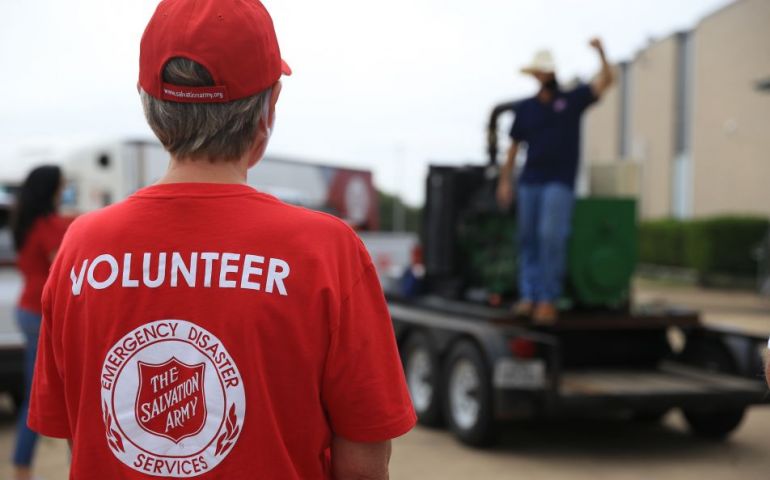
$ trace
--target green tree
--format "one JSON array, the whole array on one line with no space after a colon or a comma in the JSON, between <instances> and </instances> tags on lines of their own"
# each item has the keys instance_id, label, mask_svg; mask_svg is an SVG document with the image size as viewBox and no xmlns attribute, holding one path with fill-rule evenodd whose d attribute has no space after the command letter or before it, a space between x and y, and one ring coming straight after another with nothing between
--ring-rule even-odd
<instances>
[{"instance_id":1,"label":"green tree","mask_svg":"<svg viewBox=\"0 0 770 480\"><path fill-rule=\"evenodd\" d=\"M403 218L403 229L409 232L420 233L421 227L422 208L410 206L404 203L398 196L380 191L378 191L379 199L380 227L381 231L393 231L396 229L393 221L400 222L399 218Z\"/></svg>"}]
</instances>

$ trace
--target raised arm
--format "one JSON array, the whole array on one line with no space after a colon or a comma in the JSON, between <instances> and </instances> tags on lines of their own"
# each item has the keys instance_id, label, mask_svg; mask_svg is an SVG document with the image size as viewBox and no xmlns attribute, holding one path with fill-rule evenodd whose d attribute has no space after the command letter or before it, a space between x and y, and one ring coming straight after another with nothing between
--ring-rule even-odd
<instances>
[{"instance_id":1,"label":"raised arm","mask_svg":"<svg viewBox=\"0 0 770 480\"><path fill-rule=\"evenodd\" d=\"M389 480L389 470L388 466L391 453L391 442L363 443L349 441L337 436L333 439L331 456L332 460L332 475L335 480Z\"/></svg>"},{"instance_id":2,"label":"raised arm","mask_svg":"<svg viewBox=\"0 0 770 480\"><path fill-rule=\"evenodd\" d=\"M590 46L596 50L600 58L601 66L598 74L593 81L591 85L592 91L595 97L599 99L612 84L614 80L614 75L612 69L607 60L602 42L599 38L593 38L590 42Z\"/></svg>"}]
</instances>

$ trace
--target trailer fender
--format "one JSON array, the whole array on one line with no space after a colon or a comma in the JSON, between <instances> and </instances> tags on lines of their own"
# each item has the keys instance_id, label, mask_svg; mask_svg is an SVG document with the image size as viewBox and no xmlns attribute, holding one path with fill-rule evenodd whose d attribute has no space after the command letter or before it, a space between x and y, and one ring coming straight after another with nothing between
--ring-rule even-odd
<instances>
[{"instance_id":1,"label":"trailer fender","mask_svg":"<svg viewBox=\"0 0 770 480\"><path fill-rule=\"evenodd\" d=\"M764 367L762 354L767 342L766 338L755 335L751 335L739 330L727 327L709 327L688 332L687 343L703 341L715 342L721 345L733 359L734 365L733 373L748 378L755 379L764 377Z\"/></svg>"}]
</instances>

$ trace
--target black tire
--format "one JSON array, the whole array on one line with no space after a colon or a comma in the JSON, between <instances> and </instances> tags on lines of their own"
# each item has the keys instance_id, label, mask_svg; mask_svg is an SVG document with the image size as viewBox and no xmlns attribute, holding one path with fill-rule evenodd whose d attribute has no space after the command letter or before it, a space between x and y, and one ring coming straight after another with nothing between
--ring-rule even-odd
<instances>
[{"instance_id":1,"label":"black tire","mask_svg":"<svg viewBox=\"0 0 770 480\"><path fill-rule=\"evenodd\" d=\"M647 409L635 411L632 415L632 421L636 422L640 424L646 424L650 425L653 424L660 423L670 410L663 408L658 409Z\"/></svg>"},{"instance_id":2,"label":"black tire","mask_svg":"<svg viewBox=\"0 0 770 480\"><path fill-rule=\"evenodd\" d=\"M725 440L736 429L740 426L745 414L745 408L741 407L739 408L698 411L684 410L684 415L691 430L696 436L713 440Z\"/></svg>"},{"instance_id":3,"label":"black tire","mask_svg":"<svg viewBox=\"0 0 770 480\"><path fill-rule=\"evenodd\" d=\"M745 414L745 407L730 407L719 406L710 408L683 409L684 416L693 434L697 436L714 440L724 440L736 429L740 426ZM689 339L681 356L682 361L688 364L698 366L710 371L722 373L738 373L737 363L727 347L720 340L708 338Z\"/></svg>"},{"instance_id":4,"label":"black tire","mask_svg":"<svg viewBox=\"0 0 770 480\"><path fill-rule=\"evenodd\" d=\"M432 427L439 427L443 425L443 418L441 402L441 377L439 364L435 349L427 336L419 331L409 335L400 350L402 363L413 404L420 424ZM427 384L430 389L430 393L424 390L420 393L413 391L416 387L414 378L415 372L409 363L416 361L423 362L427 360L430 370L418 380ZM415 402L415 394L429 396L427 400L423 397Z\"/></svg>"},{"instance_id":5,"label":"black tire","mask_svg":"<svg viewBox=\"0 0 770 480\"><path fill-rule=\"evenodd\" d=\"M22 388L13 388L8 393L10 397L13 409L14 409L14 413L19 412L22 406L25 397L24 392Z\"/></svg>"},{"instance_id":6,"label":"black tire","mask_svg":"<svg viewBox=\"0 0 770 480\"><path fill-rule=\"evenodd\" d=\"M475 447L482 447L494 444L497 436L493 418L491 376L488 368L479 349L470 341L464 340L459 342L452 348L445 362L444 369L443 383L444 387L443 394L445 418L450 428L457 438L464 444ZM452 393L455 383L462 384L460 368L470 375L474 375L477 380L476 385L469 393L467 397L476 402L475 415L468 415L464 416L457 412L463 411L462 405Z\"/></svg>"}]
</instances>

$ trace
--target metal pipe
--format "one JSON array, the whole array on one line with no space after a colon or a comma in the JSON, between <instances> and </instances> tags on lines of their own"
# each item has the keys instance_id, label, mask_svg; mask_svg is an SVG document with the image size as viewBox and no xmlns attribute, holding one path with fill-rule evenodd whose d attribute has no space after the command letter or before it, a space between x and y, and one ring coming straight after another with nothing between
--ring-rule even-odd
<instances>
[{"instance_id":1,"label":"metal pipe","mask_svg":"<svg viewBox=\"0 0 770 480\"><path fill-rule=\"evenodd\" d=\"M487 144L488 162L490 166L495 166L497 163L498 149L498 122L501 115L508 112L515 112L522 100L517 100L500 104L494 107L491 113L487 130Z\"/></svg>"}]
</instances>

